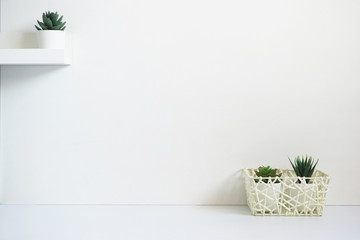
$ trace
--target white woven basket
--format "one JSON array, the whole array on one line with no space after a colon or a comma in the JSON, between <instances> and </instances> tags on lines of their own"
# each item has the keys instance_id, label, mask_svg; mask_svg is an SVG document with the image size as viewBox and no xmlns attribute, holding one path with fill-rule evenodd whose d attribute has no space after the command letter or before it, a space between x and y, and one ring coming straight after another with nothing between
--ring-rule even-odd
<instances>
[{"instance_id":1,"label":"white woven basket","mask_svg":"<svg viewBox=\"0 0 360 240\"><path fill-rule=\"evenodd\" d=\"M243 169L244 174L248 205L253 215L272 215L295 216L322 216L323 211L329 184L330 178L328 175L318 170L316 170L311 178L297 177L293 170L279 170L283 176L274 178L257 177L255 173L255 169ZM264 183L262 179L269 179L268 183ZM255 179L259 179L256 183Z\"/></svg>"}]
</instances>

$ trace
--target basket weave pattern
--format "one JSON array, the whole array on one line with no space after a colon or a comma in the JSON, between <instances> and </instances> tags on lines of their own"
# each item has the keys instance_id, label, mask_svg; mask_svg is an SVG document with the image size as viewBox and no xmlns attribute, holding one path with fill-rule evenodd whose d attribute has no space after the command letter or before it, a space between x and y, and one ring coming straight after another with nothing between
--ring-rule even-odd
<instances>
[{"instance_id":1,"label":"basket weave pattern","mask_svg":"<svg viewBox=\"0 0 360 240\"><path fill-rule=\"evenodd\" d=\"M311 178L297 177L293 170L279 170L283 176L274 178L267 177L257 177L255 173L255 169L243 169L245 178L245 182L247 197L247 203L253 215L272 215L295 216L321 216L323 212L324 206L329 185L330 177L326 174L318 170L316 170ZM268 179L268 183L264 183L262 179Z\"/></svg>"}]
</instances>

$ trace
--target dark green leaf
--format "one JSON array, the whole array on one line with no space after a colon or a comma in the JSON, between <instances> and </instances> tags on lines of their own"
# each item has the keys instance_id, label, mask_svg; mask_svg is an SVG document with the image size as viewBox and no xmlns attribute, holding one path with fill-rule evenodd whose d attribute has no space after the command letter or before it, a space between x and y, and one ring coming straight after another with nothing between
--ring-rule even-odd
<instances>
[{"instance_id":1,"label":"dark green leaf","mask_svg":"<svg viewBox=\"0 0 360 240\"><path fill-rule=\"evenodd\" d=\"M37 21L40 27L44 30L48 30L48 27L43 23L39 21Z\"/></svg>"},{"instance_id":2,"label":"dark green leaf","mask_svg":"<svg viewBox=\"0 0 360 240\"><path fill-rule=\"evenodd\" d=\"M63 16L61 16L56 23L56 25L60 25L58 24L62 23Z\"/></svg>"}]
</instances>

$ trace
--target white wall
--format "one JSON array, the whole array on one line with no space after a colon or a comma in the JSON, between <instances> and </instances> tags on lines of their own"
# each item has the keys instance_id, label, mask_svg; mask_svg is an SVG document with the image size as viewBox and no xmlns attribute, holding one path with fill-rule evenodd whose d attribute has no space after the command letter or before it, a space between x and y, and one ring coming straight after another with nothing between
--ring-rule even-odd
<instances>
[{"instance_id":1,"label":"white wall","mask_svg":"<svg viewBox=\"0 0 360 240\"><path fill-rule=\"evenodd\" d=\"M287 157L306 153L321 159L318 168L332 175L332 185L328 200L328 204L360 204L360 188L344 187L357 181L360 156L360 80L360 1L350 0L257 0L186 0L178 1L156 0L105 0L101 1L71 0L56 1L52 0L2 0L2 31L33 31L35 22L44 10L56 10L64 14L70 31L74 34L74 64L69 67L7 66L2 68L1 104L3 175L3 203L56 203L233 204L244 203L244 195L237 171L242 168L270 164L275 167L289 167Z\"/></svg>"}]
</instances>

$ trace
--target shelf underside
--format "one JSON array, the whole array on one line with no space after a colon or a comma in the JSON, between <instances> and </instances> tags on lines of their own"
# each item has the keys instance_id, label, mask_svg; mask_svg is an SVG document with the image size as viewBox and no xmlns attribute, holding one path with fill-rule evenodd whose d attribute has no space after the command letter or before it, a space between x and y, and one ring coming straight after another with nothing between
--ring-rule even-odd
<instances>
[{"instance_id":1,"label":"shelf underside","mask_svg":"<svg viewBox=\"0 0 360 240\"><path fill-rule=\"evenodd\" d=\"M65 50L61 49L0 49L0 64L3 65L71 65L71 60L66 55Z\"/></svg>"}]
</instances>

